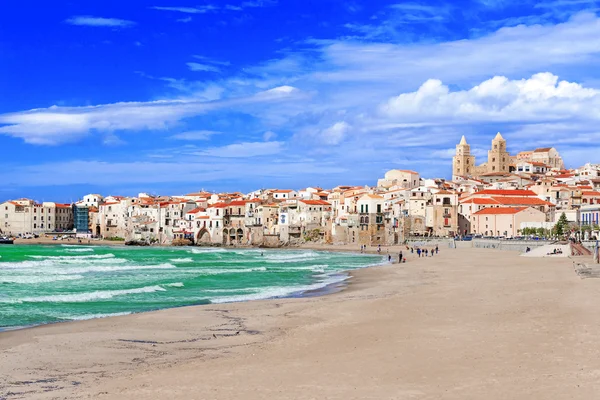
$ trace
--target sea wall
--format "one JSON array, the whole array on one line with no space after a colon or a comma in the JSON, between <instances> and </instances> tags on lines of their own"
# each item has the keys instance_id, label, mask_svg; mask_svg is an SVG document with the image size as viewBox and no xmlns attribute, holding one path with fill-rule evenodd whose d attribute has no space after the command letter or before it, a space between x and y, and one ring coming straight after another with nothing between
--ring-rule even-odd
<instances>
[{"instance_id":1,"label":"sea wall","mask_svg":"<svg viewBox=\"0 0 600 400\"><path fill-rule=\"evenodd\" d=\"M554 241L536 240L509 240L487 239L473 239L471 242L473 248L482 248L495 249L509 251L514 251L525 252L528 247L531 249L543 246L552 244Z\"/></svg>"}]
</instances>

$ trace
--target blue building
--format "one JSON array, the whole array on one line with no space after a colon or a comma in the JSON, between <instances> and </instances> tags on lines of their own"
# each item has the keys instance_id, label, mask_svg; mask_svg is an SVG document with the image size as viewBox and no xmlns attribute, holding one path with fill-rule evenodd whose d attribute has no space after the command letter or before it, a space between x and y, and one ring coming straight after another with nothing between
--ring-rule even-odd
<instances>
[{"instance_id":1,"label":"blue building","mask_svg":"<svg viewBox=\"0 0 600 400\"><path fill-rule=\"evenodd\" d=\"M73 205L74 223L75 233L89 233L89 208L86 206L81 206Z\"/></svg>"}]
</instances>

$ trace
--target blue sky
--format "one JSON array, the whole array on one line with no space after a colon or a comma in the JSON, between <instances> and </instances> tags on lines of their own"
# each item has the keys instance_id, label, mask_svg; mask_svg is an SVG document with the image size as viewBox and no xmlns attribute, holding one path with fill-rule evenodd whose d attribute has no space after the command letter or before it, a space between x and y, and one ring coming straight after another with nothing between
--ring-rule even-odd
<instances>
[{"instance_id":1,"label":"blue sky","mask_svg":"<svg viewBox=\"0 0 600 400\"><path fill-rule=\"evenodd\" d=\"M558 0L547 2L500 0L481 0L444 2L260 0L218 2L214 1L133 1L8 3L0 15L0 146L2 157L0 200L25 196L40 200L72 201L89 192L132 195L142 192L179 194L200 189L249 191L261 187L335 186L341 184L372 184L390 168L411 168L429 177L450 177L452 152L464 133L480 162L497 130L503 133L511 153L554 144L571 168L587 162L599 162L600 118L600 1Z\"/></svg>"}]
</instances>

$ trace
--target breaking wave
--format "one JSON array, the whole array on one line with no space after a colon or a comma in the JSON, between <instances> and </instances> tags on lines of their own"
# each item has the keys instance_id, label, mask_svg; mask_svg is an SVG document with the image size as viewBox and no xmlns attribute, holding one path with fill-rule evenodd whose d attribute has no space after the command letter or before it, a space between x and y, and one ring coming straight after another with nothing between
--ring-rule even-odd
<instances>
[{"instance_id":1,"label":"breaking wave","mask_svg":"<svg viewBox=\"0 0 600 400\"><path fill-rule=\"evenodd\" d=\"M158 285L145 287L121 290L112 290L88 292L84 293L55 295L31 297L21 299L17 302L30 302L37 303L41 302L60 303L70 303L87 302L99 300L104 300L119 296L123 296L133 294L150 293L167 290Z\"/></svg>"}]
</instances>

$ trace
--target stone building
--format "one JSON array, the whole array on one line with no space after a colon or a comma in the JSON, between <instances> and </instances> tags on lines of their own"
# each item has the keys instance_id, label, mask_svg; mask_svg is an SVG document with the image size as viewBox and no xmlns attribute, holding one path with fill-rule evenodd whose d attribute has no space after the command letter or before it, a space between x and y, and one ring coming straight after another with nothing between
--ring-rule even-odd
<instances>
[{"instance_id":1,"label":"stone building","mask_svg":"<svg viewBox=\"0 0 600 400\"><path fill-rule=\"evenodd\" d=\"M473 169L475 166L475 157L470 154L470 146L467 142L465 136L463 135L460 142L456 147L456 154L453 158L453 180L456 180L457 177L466 176L472 175Z\"/></svg>"},{"instance_id":2,"label":"stone building","mask_svg":"<svg viewBox=\"0 0 600 400\"><path fill-rule=\"evenodd\" d=\"M526 173L524 165L534 165L536 173L543 173L551 169L560 170L564 168L563 160L556 149L552 147L544 148L539 148L532 151L524 151L519 153L515 156L511 156L507 150L507 142L498 131L492 142L488 154L487 161L479 165L475 165L475 157L470 154L470 147L463 135L460 142L456 147L456 153L453 158L452 173L454 182L466 177L473 177L478 178L489 177L501 179L510 173L517 170L517 164L522 168L519 172Z\"/></svg>"}]
</instances>

